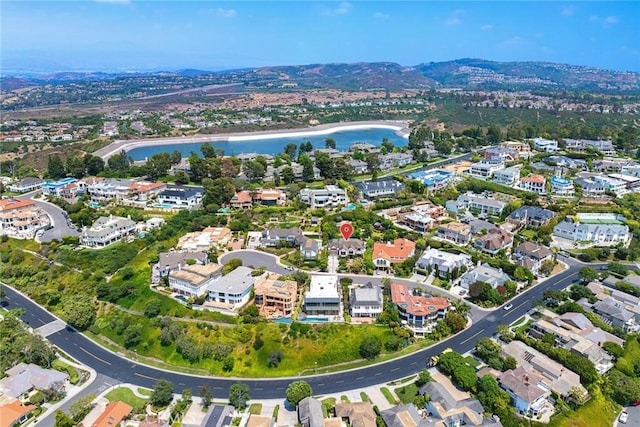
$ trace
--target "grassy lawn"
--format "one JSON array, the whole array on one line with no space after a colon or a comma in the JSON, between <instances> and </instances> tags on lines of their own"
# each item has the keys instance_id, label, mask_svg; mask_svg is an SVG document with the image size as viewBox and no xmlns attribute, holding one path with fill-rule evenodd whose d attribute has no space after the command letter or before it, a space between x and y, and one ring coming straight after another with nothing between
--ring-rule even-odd
<instances>
[{"instance_id":1,"label":"grassy lawn","mask_svg":"<svg viewBox=\"0 0 640 427\"><path fill-rule=\"evenodd\" d=\"M325 418L326 418L333 414L336 403L336 399L334 398L326 398L321 401L323 410L323 414Z\"/></svg>"},{"instance_id":2,"label":"grassy lawn","mask_svg":"<svg viewBox=\"0 0 640 427\"><path fill-rule=\"evenodd\" d=\"M619 405L606 399L598 389L592 393L593 395L592 399L576 411L567 410L553 417L547 427L610 427L614 420L620 409Z\"/></svg>"},{"instance_id":3,"label":"grassy lawn","mask_svg":"<svg viewBox=\"0 0 640 427\"><path fill-rule=\"evenodd\" d=\"M537 236L537 235L536 231L532 230L523 230L519 233L529 240L534 240Z\"/></svg>"},{"instance_id":4,"label":"grassy lawn","mask_svg":"<svg viewBox=\"0 0 640 427\"><path fill-rule=\"evenodd\" d=\"M260 415L262 410L262 404L260 403L254 403L250 405L248 410L250 414L256 415Z\"/></svg>"},{"instance_id":5,"label":"grassy lawn","mask_svg":"<svg viewBox=\"0 0 640 427\"><path fill-rule=\"evenodd\" d=\"M142 388L141 387L137 389L137 391L138 393L143 395L146 396L151 396L152 392L153 391L148 389Z\"/></svg>"},{"instance_id":6,"label":"grassy lawn","mask_svg":"<svg viewBox=\"0 0 640 427\"><path fill-rule=\"evenodd\" d=\"M411 381L415 379L415 375L414 375L398 380L387 383L388 386L392 386L397 385L404 384Z\"/></svg>"},{"instance_id":7,"label":"grassy lawn","mask_svg":"<svg viewBox=\"0 0 640 427\"><path fill-rule=\"evenodd\" d=\"M524 333L528 328L534 321L533 319L529 319L527 322L513 329L515 333L521 332L519 333Z\"/></svg>"},{"instance_id":8,"label":"grassy lawn","mask_svg":"<svg viewBox=\"0 0 640 427\"><path fill-rule=\"evenodd\" d=\"M472 356L468 356L464 358L464 359L467 364L475 368L477 368L480 364L480 362L473 357Z\"/></svg>"},{"instance_id":9,"label":"grassy lawn","mask_svg":"<svg viewBox=\"0 0 640 427\"><path fill-rule=\"evenodd\" d=\"M621 371L630 376L634 376L634 363L640 359L640 343L634 337L630 337L630 338L626 340L624 349L625 349L624 355L617 360L616 367Z\"/></svg>"},{"instance_id":10,"label":"grassy lawn","mask_svg":"<svg viewBox=\"0 0 640 427\"><path fill-rule=\"evenodd\" d=\"M388 388L384 387L381 387L380 391L391 405L397 405L398 403L396 399Z\"/></svg>"},{"instance_id":11,"label":"grassy lawn","mask_svg":"<svg viewBox=\"0 0 640 427\"><path fill-rule=\"evenodd\" d=\"M349 403L350 403L350 402L349 398L345 395L342 395L340 398L342 402Z\"/></svg>"},{"instance_id":12,"label":"grassy lawn","mask_svg":"<svg viewBox=\"0 0 640 427\"><path fill-rule=\"evenodd\" d=\"M364 392L360 392L360 396L363 402L371 402L371 400L368 395Z\"/></svg>"},{"instance_id":13,"label":"grassy lawn","mask_svg":"<svg viewBox=\"0 0 640 427\"><path fill-rule=\"evenodd\" d=\"M77 370L75 367L71 366L59 359L55 359L52 363L52 368L62 372L66 372L69 376L69 383L76 385L79 379L79 375Z\"/></svg>"},{"instance_id":14,"label":"grassy lawn","mask_svg":"<svg viewBox=\"0 0 640 427\"><path fill-rule=\"evenodd\" d=\"M403 404L408 404L413 402L415 398L418 394L418 387L413 383L412 383L405 386L398 388L394 390L395 393Z\"/></svg>"},{"instance_id":15,"label":"grassy lawn","mask_svg":"<svg viewBox=\"0 0 640 427\"><path fill-rule=\"evenodd\" d=\"M121 401L130 405L134 408L134 413L139 413L143 411L146 404L147 404L147 400L136 396L131 389L124 387L120 387L122 388L117 388L111 391L105 396L110 402Z\"/></svg>"}]
</instances>

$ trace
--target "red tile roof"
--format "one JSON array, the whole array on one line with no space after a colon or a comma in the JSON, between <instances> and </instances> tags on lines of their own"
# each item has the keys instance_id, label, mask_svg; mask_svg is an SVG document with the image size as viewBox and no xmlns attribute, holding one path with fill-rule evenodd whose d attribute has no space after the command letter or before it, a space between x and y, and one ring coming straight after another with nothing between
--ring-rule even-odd
<instances>
[{"instance_id":1,"label":"red tile roof","mask_svg":"<svg viewBox=\"0 0 640 427\"><path fill-rule=\"evenodd\" d=\"M545 181L545 177L541 175L537 175L533 174L535 175L529 175L525 177L521 178L521 181L527 182L538 183L544 183Z\"/></svg>"},{"instance_id":2,"label":"red tile roof","mask_svg":"<svg viewBox=\"0 0 640 427\"><path fill-rule=\"evenodd\" d=\"M31 200L23 200L10 198L8 199L4 199L0 200L0 212L7 212L12 210L17 209L34 206L35 202Z\"/></svg>"},{"instance_id":3,"label":"red tile roof","mask_svg":"<svg viewBox=\"0 0 640 427\"><path fill-rule=\"evenodd\" d=\"M372 256L373 260L381 258L385 259L392 263L404 262L409 256L411 256L415 249L415 243L407 239L397 238L393 244L378 242L374 243Z\"/></svg>"},{"instance_id":4,"label":"red tile roof","mask_svg":"<svg viewBox=\"0 0 640 427\"><path fill-rule=\"evenodd\" d=\"M130 405L120 401L116 401L108 404L102 414L96 420L92 425L92 427L114 427L117 425L130 414L133 409Z\"/></svg>"},{"instance_id":5,"label":"red tile roof","mask_svg":"<svg viewBox=\"0 0 640 427\"><path fill-rule=\"evenodd\" d=\"M398 283L391 283L391 292L392 302L408 313L417 316L423 316L437 313L439 310L447 309L450 305L449 301L445 298L437 297L429 297L413 295L406 285Z\"/></svg>"},{"instance_id":6,"label":"red tile roof","mask_svg":"<svg viewBox=\"0 0 640 427\"><path fill-rule=\"evenodd\" d=\"M11 403L4 405L0 406L0 427L10 427L24 415L27 414L36 409L36 406L32 405L21 406L23 405L19 400L16 400Z\"/></svg>"},{"instance_id":7,"label":"red tile roof","mask_svg":"<svg viewBox=\"0 0 640 427\"><path fill-rule=\"evenodd\" d=\"M231 200L232 205L233 204L238 203L248 203L252 202L252 197L249 191L240 191L235 194Z\"/></svg>"}]
</instances>

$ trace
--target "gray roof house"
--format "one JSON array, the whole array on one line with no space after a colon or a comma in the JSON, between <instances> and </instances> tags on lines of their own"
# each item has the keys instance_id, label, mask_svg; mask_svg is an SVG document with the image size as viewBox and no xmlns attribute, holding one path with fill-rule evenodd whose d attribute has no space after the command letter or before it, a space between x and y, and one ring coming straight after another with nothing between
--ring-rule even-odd
<instances>
[{"instance_id":1,"label":"gray roof house","mask_svg":"<svg viewBox=\"0 0 640 427\"><path fill-rule=\"evenodd\" d=\"M443 421L445 425L484 425L483 414L484 410L480 402L474 398L457 399L441 384L435 381L431 381L422 386L418 392L422 395L426 394L431 396L426 408L430 413L432 418L437 418Z\"/></svg>"},{"instance_id":2,"label":"gray roof house","mask_svg":"<svg viewBox=\"0 0 640 427\"><path fill-rule=\"evenodd\" d=\"M83 231L80 237L80 243L84 246L91 248L100 248L105 247L120 240L124 236L129 235L135 232L136 226L135 222L128 218L124 218L111 215L109 217L103 216L97 219L91 227Z\"/></svg>"},{"instance_id":3,"label":"gray roof house","mask_svg":"<svg viewBox=\"0 0 640 427\"><path fill-rule=\"evenodd\" d=\"M302 427L324 427L324 420L322 407L322 403L318 400L311 397L306 397L299 402L297 408L298 420Z\"/></svg>"},{"instance_id":4,"label":"gray roof house","mask_svg":"<svg viewBox=\"0 0 640 427\"><path fill-rule=\"evenodd\" d=\"M350 305L351 315L354 317L376 317L383 311L383 295L382 290L379 285L375 285L371 282L370 282L360 287L356 287L351 290Z\"/></svg>"},{"instance_id":5,"label":"gray roof house","mask_svg":"<svg viewBox=\"0 0 640 427\"><path fill-rule=\"evenodd\" d=\"M299 228L289 228L287 229L274 228L263 231L260 240L260 245L268 247L285 246L299 246L302 242L304 238L302 230Z\"/></svg>"},{"instance_id":6,"label":"gray roof house","mask_svg":"<svg viewBox=\"0 0 640 427\"><path fill-rule=\"evenodd\" d=\"M0 392L15 398L17 398L23 394L34 389L39 390L61 390L69 376L65 373L49 369L44 369L34 364L19 363L19 364L7 370L6 373L7 377L0 380Z\"/></svg>"},{"instance_id":7,"label":"gray roof house","mask_svg":"<svg viewBox=\"0 0 640 427\"><path fill-rule=\"evenodd\" d=\"M385 180L371 181L365 181L357 183L356 185L364 197L370 199L380 197L390 197L395 195L405 187L404 183L399 181L383 179Z\"/></svg>"},{"instance_id":8,"label":"gray roof house","mask_svg":"<svg viewBox=\"0 0 640 427\"><path fill-rule=\"evenodd\" d=\"M460 278L460 286L468 290L472 283L478 282L489 283L494 289L499 286L503 286L506 281L511 280L511 278L501 270L491 267L489 264L485 263L466 273Z\"/></svg>"},{"instance_id":9,"label":"gray roof house","mask_svg":"<svg viewBox=\"0 0 640 427\"><path fill-rule=\"evenodd\" d=\"M159 254L159 261L153 266L152 273L152 281L157 281L161 278L166 276L170 273L180 269L187 265L187 261L192 260L197 264L203 265L208 262L208 254L205 252L185 252L181 251L179 252L168 252Z\"/></svg>"},{"instance_id":10,"label":"gray roof house","mask_svg":"<svg viewBox=\"0 0 640 427\"><path fill-rule=\"evenodd\" d=\"M592 305L592 310L606 322L614 327L619 327L631 332L639 330L639 325L636 324L634 314L625 308L623 304L612 298L607 298Z\"/></svg>"},{"instance_id":11,"label":"gray roof house","mask_svg":"<svg viewBox=\"0 0 640 427\"><path fill-rule=\"evenodd\" d=\"M366 241L358 239L352 238L346 240L341 238L337 239L333 239L328 242L328 248L330 252L336 254L340 257L345 257L362 256L366 249Z\"/></svg>"},{"instance_id":12,"label":"gray roof house","mask_svg":"<svg viewBox=\"0 0 640 427\"><path fill-rule=\"evenodd\" d=\"M380 412L380 415L383 419L387 427L403 427L424 426L428 426L430 423L419 414L414 404L406 404L404 405L399 405Z\"/></svg>"},{"instance_id":13,"label":"gray roof house","mask_svg":"<svg viewBox=\"0 0 640 427\"><path fill-rule=\"evenodd\" d=\"M427 272L436 271L438 276L444 277L455 270L459 271L464 266L472 265L471 260L471 256L466 254L456 254L447 252L432 248L427 248L427 249L418 260L416 263L416 270L427 271Z\"/></svg>"},{"instance_id":14,"label":"gray roof house","mask_svg":"<svg viewBox=\"0 0 640 427\"><path fill-rule=\"evenodd\" d=\"M636 288L640 288L640 275L639 275L632 273L630 274L629 274L623 279L621 281L630 285Z\"/></svg>"},{"instance_id":15,"label":"gray roof house","mask_svg":"<svg viewBox=\"0 0 640 427\"><path fill-rule=\"evenodd\" d=\"M507 219L508 222L516 225L525 226L536 226L534 227L545 225L557 214L550 210L539 207L525 205L512 212Z\"/></svg>"}]
</instances>

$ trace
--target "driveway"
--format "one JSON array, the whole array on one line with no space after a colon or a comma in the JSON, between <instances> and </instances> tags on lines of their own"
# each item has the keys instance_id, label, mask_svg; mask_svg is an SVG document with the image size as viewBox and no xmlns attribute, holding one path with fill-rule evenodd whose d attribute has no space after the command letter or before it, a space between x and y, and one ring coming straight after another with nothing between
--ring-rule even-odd
<instances>
[{"instance_id":1,"label":"driveway","mask_svg":"<svg viewBox=\"0 0 640 427\"><path fill-rule=\"evenodd\" d=\"M80 232L73 225L68 218L66 212L57 206L42 199L35 199L34 197L41 193L37 192L32 192L18 197L19 199L32 200L40 207L46 211L52 222L52 228L45 231L39 239L42 242L49 242L53 240L61 240L65 236L79 236Z\"/></svg>"}]
</instances>

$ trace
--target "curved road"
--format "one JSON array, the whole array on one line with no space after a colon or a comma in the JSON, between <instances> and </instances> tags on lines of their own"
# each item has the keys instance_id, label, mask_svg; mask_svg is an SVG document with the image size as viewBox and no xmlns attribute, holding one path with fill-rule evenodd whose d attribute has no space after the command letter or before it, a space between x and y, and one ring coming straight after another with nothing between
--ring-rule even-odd
<instances>
[{"instance_id":1,"label":"curved road","mask_svg":"<svg viewBox=\"0 0 640 427\"><path fill-rule=\"evenodd\" d=\"M425 366L425 361L433 355L440 354L444 349L449 347L461 353L471 350L476 340L484 336L490 336L494 334L497 325L510 323L516 320L530 309L532 301L541 298L544 290L550 289L561 290L577 280L580 265L573 265L568 269L511 300L513 307L510 311L499 309L486 315L467 329L457 335L426 349L398 359L349 371L304 377L312 386L316 394L328 394L387 382L417 373ZM230 385L240 380L249 386L252 398L261 399L282 398L292 378L264 379L242 379L203 377L166 371L136 363L102 347L69 327L47 337L54 344L81 363L91 366L98 372L122 382L131 382L151 388L156 380L163 379L173 382L177 389L190 388L195 391L202 385L207 385L212 388L215 396L227 396ZM22 307L27 312L23 318L31 327L36 328L55 320L54 316L37 304L6 285L7 296L5 306L9 309Z\"/></svg>"},{"instance_id":2,"label":"curved road","mask_svg":"<svg viewBox=\"0 0 640 427\"><path fill-rule=\"evenodd\" d=\"M65 211L52 203L44 201L43 199L34 199L35 196L42 193L39 191L34 191L17 197L18 199L31 200L33 201L47 213L51 220L52 228L45 231L39 239L42 242L49 242L53 240L61 240L65 236L79 236L80 233L69 220Z\"/></svg>"}]
</instances>

